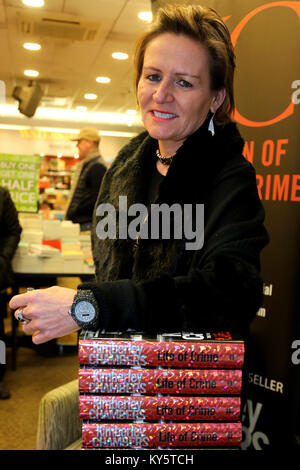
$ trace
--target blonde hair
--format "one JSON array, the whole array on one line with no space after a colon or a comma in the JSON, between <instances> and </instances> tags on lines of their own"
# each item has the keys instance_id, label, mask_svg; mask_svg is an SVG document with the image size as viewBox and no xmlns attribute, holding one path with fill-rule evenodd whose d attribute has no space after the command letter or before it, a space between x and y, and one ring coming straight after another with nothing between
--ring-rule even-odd
<instances>
[{"instance_id":1,"label":"blonde hair","mask_svg":"<svg viewBox=\"0 0 300 470\"><path fill-rule=\"evenodd\" d=\"M184 35L199 42L205 47L208 52L209 58L209 64L210 86L213 91L217 91L224 87L226 91L226 95L224 101L216 112L215 117L216 123L221 124L231 121L231 115L234 109L234 102L233 87L235 64L235 56L228 28L215 10L197 5L184 6L178 5L171 5L158 10L157 16L149 31L145 32L137 41L134 58L135 82L135 86L136 92L142 72L145 52L148 45L151 40L164 33L171 33L179 35Z\"/></svg>"}]
</instances>

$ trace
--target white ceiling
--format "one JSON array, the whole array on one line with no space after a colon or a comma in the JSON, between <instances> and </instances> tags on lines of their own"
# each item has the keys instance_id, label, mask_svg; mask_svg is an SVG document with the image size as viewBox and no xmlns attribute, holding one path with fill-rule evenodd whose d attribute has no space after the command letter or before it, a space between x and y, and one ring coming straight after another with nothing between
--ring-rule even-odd
<instances>
[{"instance_id":1,"label":"white ceiling","mask_svg":"<svg viewBox=\"0 0 300 470\"><path fill-rule=\"evenodd\" d=\"M15 112L9 116L3 105L0 111L0 124L9 123L22 123L30 126L42 124L54 127L79 127L93 123L93 116L98 127L109 129L116 126L110 123L98 113L125 113L126 109L136 109L136 104L133 83L133 71L132 62L135 40L149 26L138 18L138 13L142 11L151 11L151 0L46 0L43 8L35 8L24 6L21 0L0 0L0 80L5 83L6 96L5 105L17 107L17 103L11 95L15 86L27 85L30 79L24 77L24 69L34 69L39 71L38 81L43 90L43 97L35 116L31 119ZM75 121L69 120L63 113L67 110L75 110L77 105L86 105L89 111L77 113ZM41 50L36 52L24 50L23 42L37 42L41 44ZM129 60L121 61L111 58L114 51L126 52L129 56ZM54 117L50 117L50 113L44 108L63 109L56 103L59 98L64 101L63 112L54 111ZM110 84L100 84L96 82L96 76L107 76L111 78ZM86 92L98 94L97 101L88 101L83 97ZM133 128L141 126L138 120L133 123ZM39 111L44 111L45 118L39 117ZM117 126L124 129L127 124Z\"/></svg>"}]
</instances>

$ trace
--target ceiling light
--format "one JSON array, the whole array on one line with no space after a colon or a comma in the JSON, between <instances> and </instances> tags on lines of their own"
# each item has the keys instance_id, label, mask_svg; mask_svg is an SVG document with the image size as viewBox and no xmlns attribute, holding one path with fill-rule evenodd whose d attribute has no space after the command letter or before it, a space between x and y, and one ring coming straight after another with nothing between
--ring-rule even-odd
<instances>
[{"instance_id":1,"label":"ceiling light","mask_svg":"<svg viewBox=\"0 0 300 470\"><path fill-rule=\"evenodd\" d=\"M114 52L112 55L112 57L118 60L126 60L128 58L128 54L127 53L119 52Z\"/></svg>"},{"instance_id":2,"label":"ceiling light","mask_svg":"<svg viewBox=\"0 0 300 470\"><path fill-rule=\"evenodd\" d=\"M40 131L47 132L63 133L64 134L68 133L74 135L72 136L78 135L80 128L73 129L65 128L58 128L54 127L52 128L40 126L36 126L35 129ZM136 136L138 132L106 131L108 130L101 131L100 129L99 134L102 136L108 136L123 137L130 138ZM15 124L0 124L0 129L7 130L16 130L20 131L24 130L31 131L33 126L28 126ZM43 157L46 155L42 152L39 157ZM20 117L18 112L16 108L16 116ZM76 158L76 155L73 157ZM93 122L95 121L90 121Z\"/></svg>"},{"instance_id":3,"label":"ceiling light","mask_svg":"<svg viewBox=\"0 0 300 470\"><path fill-rule=\"evenodd\" d=\"M67 106L68 102L68 100L67 98L59 97L61 98L57 97L44 96L42 99L41 104L44 106L50 106L54 107L59 106L63 107Z\"/></svg>"},{"instance_id":4,"label":"ceiling light","mask_svg":"<svg viewBox=\"0 0 300 470\"><path fill-rule=\"evenodd\" d=\"M86 93L84 96L85 99L90 100L95 100L97 97L97 95L92 93Z\"/></svg>"},{"instance_id":5,"label":"ceiling light","mask_svg":"<svg viewBox=\"0 0 300 470\"><path fill-rule=\"evenodd\" d=\"M86 111L87 110L87 106L76 106L76 110L81 111Z\"/></svg>"},{"instance_id":6,"label":"ceiling light","mask_svg":"<svg viewBox=\"0 0 300 470\"><path fill-rule=\"evenodd\" d=\"M44 6L44 0L22 0L23 1L21 2L27 6L36 7L40 7Z\"/></svg>"},{"instance_id":7,"label":"ceiling light","mask_svg":"<svg viewBox=\"0 0 300 470\"><path fill-rule=\"evenodd\" d=\"M112 80L108 77L102 76L100 76L96 78L96 82L101 83L108 83Z\"/></svg>"},{"instance_id":8,"label":"ceiling light","mask_svg":"<svg viewBox=\"0 0 300 470\"><path fill-rule=\"evenodd\" d=\"M25 49L33 51L36 51L41 49L41 45L37 43L24 43L23 46Z\"/></svg>"},{"instance_id":9,"label":"ceiling light","mask_svg":"<svg viewBox=\"0 0 300 470\"><path fill-rule=\"evenodd\" d=\"M151 22L152 20L152 12L150 11L143 11L145 12L140 12L138 15L139 19L141 19L143 21Z\"/></svg>"},{"instance_id":10,"label":"ceiling light","mask_svg":"<svg viewBox=\"0 0 300 470\"><path fill-rule=\"evenodd\" d=\"M32 77L37 77L39 74L39 72L35 70L25 70L24 73L25 76Z\"/></svg>"},{"instance_id":11,"label":"ceiling light","mask_svg":"<svg viewBox=\"0 0 300 470\"><path fill-rule=\"evenodd\" d=\"M136 115L137 114L136 110L132 109L128 109L127 111L126 109L126 114L129 115Z\"/></svg>"},{"instance_id":12,"label":"ceiling light","mask_svg":"<svg viewBox=\"0 0 300 470\"><path fill-rule=\"evenodd\" d=\"M78 122L81 122L83 116L81 112L69 109L57 108L38 107L35 116L35 118L49 122L53 122L56 126L58 121L75 123L75 127L72 131L73 134L77 133L79 129L77 128ZM132 119L132 118L124 113L114 113L92 112L87 111L84 115L84 120L86 124L91 123L91 125L98 123L108 125L127 125L128 121ZM0 105L0 115L2 119L4 117L15 118L23 121L23 116L20 116L17 105ZM135 117L135 125L144 128L144 126L141 120ZM50 128L43 127L43 130L49 130ZM3 128L1 123L0 125L0 129Z\"/></svg>"}]
</instances>

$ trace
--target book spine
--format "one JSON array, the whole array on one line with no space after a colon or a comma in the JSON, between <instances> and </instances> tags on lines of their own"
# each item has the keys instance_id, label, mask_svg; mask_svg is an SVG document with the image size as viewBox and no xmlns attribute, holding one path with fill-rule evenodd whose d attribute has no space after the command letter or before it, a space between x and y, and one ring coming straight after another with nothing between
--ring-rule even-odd
<instances>
[{"instance_id":1,"label":"book spine","mask_svg":"<svg viewBox=\"0 0 300 470\"><path fill-rule=\"evenodd\" d=\"M179 421L177 420L200 421L238 421L240 418L240 397L188 397L170 396L166 397L158 396L103 396L81 395L79 398L79 415L82 420L125 420L129 421L144 420L149 421L166 420Z\"/></svg>"},{"instance_id":2,"label":"book spine","mask_svg":"<svg viewBox=\"0 0 300 470\"><path fill-rule=\"evenodd\" d=\"M234 447L240 445L242 437L242 428L240 422L234 423L217 423L139 423L113 424L87 423L82 425L82 437L83 447L104 448L149 448L166 447L170 448L215 447Z\"/></svg>"},{"instance_id":3,"label":"book spine","mask_svg":"<svg viewBox=\"0 0 300 470\"><path fill-rule=\"evenodd\" d=\"M114 394L124 395L131 394L161 394L176 395L180 394L203 395L240 395L242 383L242 371L237 369L230 370L200 369L113 369L98 369L80 368L78 373L79 381L79 389L80 393L96 394L105 394L109 395Z\"/></svg>"},{"instance_id":4,"label":"book spine","mask_svg":"<svg viewBox=\"0 0 300 470\"><path fill-rule=\"evenodd\" d=\"M83 339L79 341L79 350L78 355L80 364L105 366L129 366L142 367L146 366L177 367L194 368L199 367L204 368L242 368L244 359L244 344L241 342L229 342L225 341L215 342L160 342L138 341L104 341L92 339L92 340Z\"/></svg>"}]
</instances>

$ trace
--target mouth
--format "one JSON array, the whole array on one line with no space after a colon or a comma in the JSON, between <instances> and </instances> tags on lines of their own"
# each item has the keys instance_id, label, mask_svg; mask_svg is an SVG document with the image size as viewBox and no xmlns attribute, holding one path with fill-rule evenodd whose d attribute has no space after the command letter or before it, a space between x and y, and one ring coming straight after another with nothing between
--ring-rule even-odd
<instances>
[{"instance_id":1,"label":"mouth","mask_svg":"<svg viewBox=\"0 0 300 470\"><path fill-rule=\"evenodd\" d=\"M159 111L157 110L151 110L152 116L155 118L164 120L168 120L173 119L179 116L176 116L178 115L172 113Z\"/></svg>"}]
</instances>

